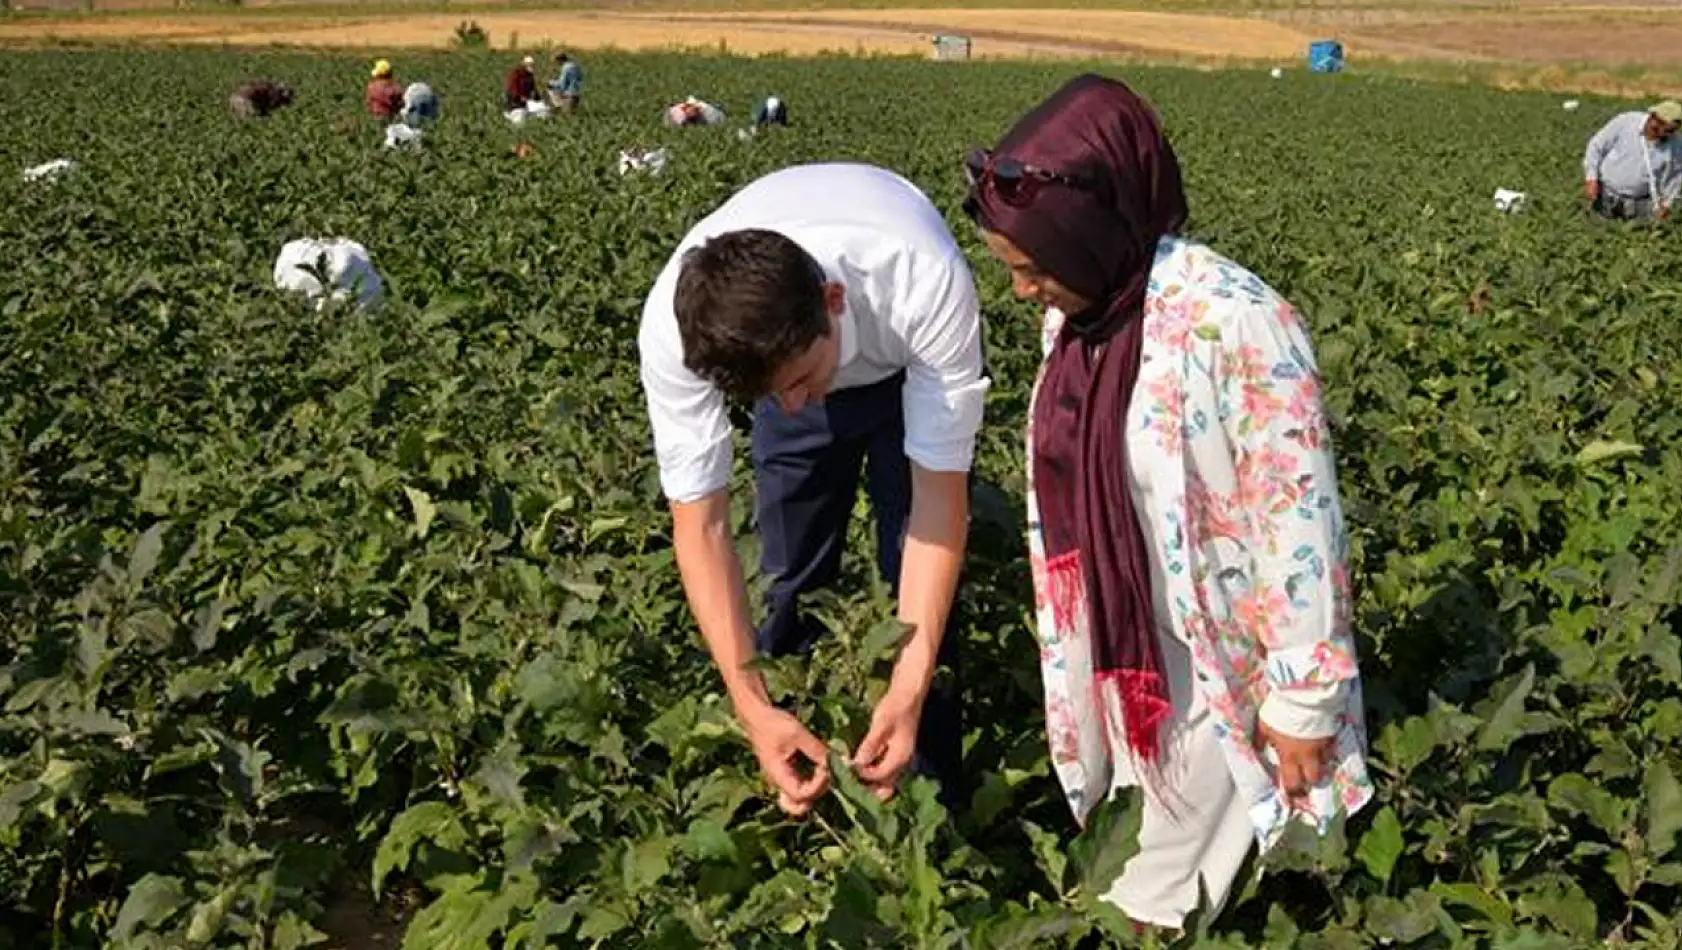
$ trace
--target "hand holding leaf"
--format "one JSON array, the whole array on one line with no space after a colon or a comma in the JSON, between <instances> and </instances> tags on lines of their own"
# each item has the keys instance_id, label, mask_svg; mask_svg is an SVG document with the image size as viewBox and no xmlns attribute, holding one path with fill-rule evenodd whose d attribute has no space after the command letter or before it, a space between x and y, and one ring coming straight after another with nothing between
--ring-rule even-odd
<instances>
[{"instance_id":1,"label":"hand holding leaf","mask_svg":"<svg viewBox=\"0 0 1682 950\"><path fill-rule=\"evenodd\" d=\"M791 816L802 817L827 790L829 779L826 747L794 715L768 704L741 718L742 724L764 774L777 794L778 805Z\"/></svg>"},{"instance_id":2,"label":"hand holding leaf","mask_svg":"<svg viewBox=\"0 0 1682 950\"><path fill-rule=\"evenodd\" d=\"M899 776L911 762L916 749L917 732L921 714L921 703L889 691L879 702L873 714L869 730L855 753L851 764L863 782L883 801L893 795Z\"/></svg>"}]
</instances>

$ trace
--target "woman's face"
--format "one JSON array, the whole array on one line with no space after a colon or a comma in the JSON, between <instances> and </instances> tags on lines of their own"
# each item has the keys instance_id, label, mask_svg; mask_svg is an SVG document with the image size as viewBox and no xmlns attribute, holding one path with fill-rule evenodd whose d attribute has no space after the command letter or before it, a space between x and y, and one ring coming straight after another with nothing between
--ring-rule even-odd
<instances>
[{"instance_id":1,"label":"woman's face","mask_svg":"<svg viewBox=\"0 0 1682 950\"><path fill-rule=\"evenodd\" d=\"M1001 234L983 230L982 236L992 254L1010 269L1013 291L1018 298L1035 302L1046 308L1055 308L1065 314L1079 314L1089 308L1092 302L1064 286L1037 266L1028 255Z\"/></svg>"}]
</instances>

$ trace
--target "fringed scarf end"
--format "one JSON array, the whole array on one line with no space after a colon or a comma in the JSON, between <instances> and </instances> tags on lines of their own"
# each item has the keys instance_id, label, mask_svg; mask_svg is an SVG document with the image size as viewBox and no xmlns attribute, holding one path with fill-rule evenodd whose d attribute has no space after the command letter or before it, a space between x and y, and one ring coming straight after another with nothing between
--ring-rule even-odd
<instances>
[{"instance_id":1,"label":"fringed scarf end","mask_svg":"<svg viewBox=\"0 0 1682 950\"><path fill-rule=\"evenodd\" d=\"M1130 752L1137 760L1148 766L1157 766L1163 761L1165 752L1165 727L1172 718L1173 706L1167 692L1165 680L1158 672L1142 670L1121 670L1100 674L1101 679L1112 681L1117 687L1122 712L1124 737Z\"/></svg>"},{"instance_id":2,"label":"fringed scarf end","mask_svg":"<svg viewBox=\"0 0 1682 950\"><path fill-rule=\"evenodd\" d=\"M1078 550L1072 550L1048 559L1045 566L1046 572L1047 596L1053 615L1053 622L1059 631L1069 631L1075 629L1080 612L1085 609L1085 580Z\"/></svg>"}]
</instances>

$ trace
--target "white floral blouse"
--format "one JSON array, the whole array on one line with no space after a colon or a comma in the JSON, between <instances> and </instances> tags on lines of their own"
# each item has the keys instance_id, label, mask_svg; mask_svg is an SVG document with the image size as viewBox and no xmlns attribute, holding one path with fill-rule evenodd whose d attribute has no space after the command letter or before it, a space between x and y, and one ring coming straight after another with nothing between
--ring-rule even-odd
<instances>
[{"instance_id":1,"label":"white floral blouse","mask_svg":"<svg viewBox=\"0 0 1682 950\"><path fill-rule=\"evenodd\" d=\"M1260 279L1196 241L1170 236L1159 243L1147 295L1142 367L1125 422L1132 488L1151 564L1158 629L1188 647L1199 707L1206 706L1226 763L1265 852L1278 842L1293 816L1324 832L1340 809L1352 815L1373 795L1364 760L1366 736L1353 640L1347 546L1330 440L1313 353L1298 314ZM1118 718L1101 714L1095 703L1087 617L1082 610L1060 630L1048 602L1044 549L1032 476L1032 434L1029 430L1029 535L1049 738L1055 770L1078 821L1120 784L1132 784L1128 754ZM1336 735L1330 778L1308 794L1306 808L1292 809L1276 784L1271 748L1258 754L1255 736L1259 717L1278 731L1301 736ZM1047 354L1063 322L1060 312L1047 312L1042 338Z\"/></svg>"}]
</instances>

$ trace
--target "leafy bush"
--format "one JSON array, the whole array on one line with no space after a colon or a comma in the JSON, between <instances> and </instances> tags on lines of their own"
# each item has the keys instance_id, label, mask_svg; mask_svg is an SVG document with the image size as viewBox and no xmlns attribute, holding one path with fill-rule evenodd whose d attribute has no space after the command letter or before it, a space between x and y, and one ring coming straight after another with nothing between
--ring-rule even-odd
<instances>
[{"instance_id":1,"label":"leafy bush","mask_svg":"<svg viewBox=\"0 0 1682 950\"><path fill-rule=\"evenodd\" d=\"M1092 897L1125 856L1135 812L1121 800L1078 839L1047 766L1021 537L1021 437L1037 322L962 220L959 157L1065 78L1071 66L596 56L592 75L606 76L589 122L522 127L544 161L518 161L496 109L451 109L418 155L385 154L376 128L341 128L343 65L317 56L175 52L12 53L0 80L0 168L74 156L81 172L45 186L0 173L0 643L0 946L289 948L317 945L357 889L411 909L407 947L1052 947L1134 940ZM1126 74L1161 110L1184 161L1197 233L1275 284L1309 316L1334 418L1349 521L1379 801L1315 854L1284 853L1192 942L1204 947L1673 948L1682 882L1677 578L1682 575L1682 249L1669 229L1598 224L1573 200L1575 155L1615 102L1563 114L1551 97L1344 77L1267 82L1252 74L1133 69ZM978 263L994 389L979 454L975 538L961 593L968 788L948 815L919 780L884 807L844 783L808 823L786 822L766 798L682 604L634 366L640 298L686 226L753 176L798 160L867 159L901 170L929 192ZM850 563L842 587L815 607L837 633L812 660L771 664L773 684L837 743L855 741L891 627L866 563ZM368 245L392 299L379 314L314 309L269 290L272 257L290 237L343 234ZM658 125L660 105L686 89L744 106L769 87L810 108L800 135L753 140ZM284 76L304 93L268 123L231 124L210 94L249 74ZM415 57L439 90L496 90L499 58ZM668 147L666 176L620 179L611 169L619 148ZM1488 207L1496 184L1530 191L1530 210L1507 217ZM746 563L754 563L744 470L736 501Z\"/></svg>"}]
</instances>

